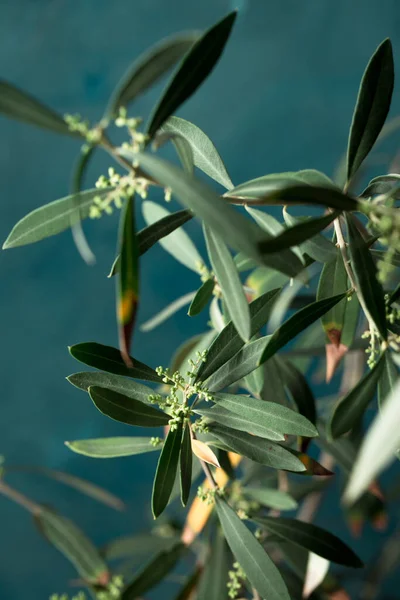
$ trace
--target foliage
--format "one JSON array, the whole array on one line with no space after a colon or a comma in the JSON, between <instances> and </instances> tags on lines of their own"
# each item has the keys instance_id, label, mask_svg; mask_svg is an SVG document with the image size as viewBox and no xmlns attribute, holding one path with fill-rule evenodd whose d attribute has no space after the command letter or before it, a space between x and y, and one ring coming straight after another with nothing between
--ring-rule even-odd
<instances>
[{"instance_id":1,"label":"foliage","mask_svg":"<svg viewBox=\"0 0 400 600\"><path fill-rule=\"evenodd\" d=\"M399 453L399 385L400 317L398 274L400 252L399 175L389 173L373 179L363 193L356 193L358 180L389 113L394 81L392 46L386 39L372 56L362 80L349 136L344 187L314 169L265 175L235 186L214 144L195 124L173 115L213 71L226 45L237 16L233 11L203 34L192 32L170 37L138 59L113 93L102 121L92 124L75 114L62 117L7 82L0 83L0 112L83 142L75 173L73 193L33 211L16 224L2 247L11 248L36 242L72 227L78 248L86 260L91 255L80 224L85 218L97 219L121 208L117 252L109 277L115 279L119 349L92 342L83 342L68 349L75 359L98 370L69 375L69 382L86 393L103 415L134 427L158 427L158 436L132 436L68 441L70 450L86 457L107 459L157 451L159 455L150 504L156 524L146 533L113 540L100 551L71 520L23 496L4 480L13 467L1 467L0 492L31 512L40 531L74 566L89 595L100 600L134 600L167 579L177 564L184 561L187 577L177 595L178 599L260 598L281 600L313 594L313 598L349 597L343 588L343 572L330 569L330 562L357 569L363 566L361 559L327 527L316 527L306 509L312 497L317 506L336 465L345 480L345 515L377 525L377 517L386 510L376 477ZM152 368L136 358L141 350L132 342L140 296L141 256L157 243L199 277L199 288L178 299L143 327L149 330L187 304L191 319L209 308L209 328L177 349L170 366ZM335 404L316 398L308 380L310 364L325 363L328 382L344 361L342 384ZM174 66L176 70L142 130L142 119L127 114L132 102ZM79 189L89 158L103 148L117 163L98 179L93 189ZM111 494L70 475L45 470L41 471L119 510L121 502ZM194 217L202 224L206 253L205 259L181 226ZM381 412L364 438L362 421L378 390ZM174 212L146 198L159 188L167 201L177 200L184 209ZM163 159L161 148L170 142L175 148L180 165ZM113 126L124 129L128 140L116 147L111 140ZM169 521L164 512L179 498L185 510ZM147 227L137 232L136 217L141 204ZM281 222L264 209L269 206L284 207ZM292 214L292 206L312 206L316 213ZM323 450L318 461L312 456L319 447ZM297 293L306 284L309 296ZM198 170L214 181L197 177ZM140 567L132 578L132 564ZM361 368L351 368L356 357ZM201 469L206 477L199 487Z\"/></svg>"}]
</instances>

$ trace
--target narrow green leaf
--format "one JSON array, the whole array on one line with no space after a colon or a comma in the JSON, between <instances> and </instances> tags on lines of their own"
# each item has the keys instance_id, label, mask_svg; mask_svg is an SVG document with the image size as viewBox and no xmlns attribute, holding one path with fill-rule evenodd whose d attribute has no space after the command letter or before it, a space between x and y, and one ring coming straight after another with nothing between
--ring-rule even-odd
<instances>
[{"instance_id":1,"label":"narrow green leaf","mask_svg":"<svg viewBox=\"0 0 400 600\"><path fill-rule=\"evenodd\" d=\"M130 425L146 427L151 427L164 426L168 424L170 416L144 403L114 391L104 388L94 386L89 388L89 394L97 409L105 415L117 421Z\"/></svg>"},{"instance_id":2,"label":"narrow green leaf","mask_svg":"<svg viewBox=\"0 0 400 600\"><path fill-rule=\"evenodd\" d=\"M198 370L195 381L204 381L238 352L243 347L244 343L237 332L233 323L229 322L226 326L215 339L208 350L206 362L201 364ZM257 334L262 327L266 324L268 320L280 289L275 289L267 292L249 304L251 324L251 337Z\"/></svg>"},{"instance_id":3,"label":"narrow green leaf","mask_svg":"<svg viewBox=\"0 0 400 600\"><path fill-rule=\"evenodd\" d=\"M228 394L216 394L213 398L217 405L227 409L248 420L249 425L263 423L270 429L278 433L296 435L310 437L314 437L318 435L316 428L310 421L300 414L286 407L276 403L238 395Z\"/></svg>"},{"instance_id":4,"label":"narrow green leaf","mask_svg":"<svg viewBox=\"0 0 400 600\"><path fill-rule=\"evenodd\" d=\"M161 448L151 444L151 438L147 437L113 437L111 438L105 438L78 440L65 442L66 446L75 453L94 458L112 458L130 456L158 450Z\"/></svg>"},{"instance_id":5,"label":"narrow green leaf","mask_svg":"<svg viewBox=\"0 0 400 600\"><path fill-rule=\"evenodd\" d=\"M261 370L263 374L263 387L260 394L261 400L270 400L279 404L286 406L288 402L287 394L285 388L285 383L281 366L281 357L275 354L269 361L258 367L257 371Z\"/></svg>"},{"instance_id":6,"label":"narrow green leaf","mask_svg":"<svg viewBox=\"0 0 400 600\"><path fill-rule=\"evenodd\" d=\"M230 547L237 561L243 569L252 586L256 589L262 598L268 598L268 600L291 600L285 584L278 570L261 545L237 515L235 511L222 498L216 497L216 508L223 532Z\"/></svg>"},{"instance_id":7,"label":"narrow green leaf","mask_svg":"<svg viewBox=\"0 0 400 600\"><path fill-rule=\"evenodd\" d=\"M300 521L284 517L264 517L253 520L272 534L289 541L297 546L304 548L332 562L355 568L359 568L363 566L362 562L358 557L347 545L334 535L327 531L313 524Z\"/></svg>"},{"instance_id":8,"label":"narrow green leaf","mask_svg":"<svg viewBox=\"0 0 400 600\"><path fill-rule=\"evenodd\" d=\"M352 178L372 148L385 122L390 107L394 83L394 70L392 46L390 40L386 39L379 46L371 58L367 66L362 79L350 131L347 155L347 181Z\"/></svg>"},{"instance_id":9,"label":"narrow green leaf","mask_svg":"<svg viewBox=\"0 0 400 600\"><path fill-rule=\"evenodd\" d=\"M164 536L156 533L148 532L131 535L126 535L118 537L108 542L102 549L102 554L107 561L113 561L128 557L134 557L140 560L149 555L153 556L161 551L167 551L177 544L177 536L171 535Z\"/></svg>"},{"instance_id":10,"label":"narrow green leaf","mask_svg":"<svg viewBox=\"0 0 400 600\"><path fill-rule=\"evenodd\" d=\"M108 389L145 403L149 403L148 396L154 393L152 389L131 379L122 376L101 372L91 371L89 372L81 372L70 375L67 379L71 384L78 388L87 392L89 388L94 386Z\"/></svg>"},{"instance_id":11,"label":"narrow green leaf","mask_svg":"<svg viewBox=\"0 0 400 600\"><path fill-rule=\"evenodd\" d=\"M300 245L300 250L304 253L308 254L312 259L318 262L327 263L334 259L338 254L338 250L333 243L320 233L318 233ZM283 214L286 224L290 226L295 226L301 223L306 223L312 220L307 217L295 217L292 215L284 208Z\"/></svg>"},{"instance_id":12,"label":"narrow green leaf","mask_svg":"<svg viewBox=\"0 0 400 600\"><path fill-rule=\"evenodd\" d=\"M312 424L316 424L317 415L315 399L314 395L305 377L290 361L282 359L280 356L278 367L281 372L283 380L292 398L298 409L300 414L307 418ZM267 364L275 357L272 357L266 364Z\"/></svg>"},{"instance_id":13,"label":"narrow green leaf","mask_svg":"<svg viewBox=\"0 0 400 600\"><path fill-rule=\"evenodd\" d=\"M397 367L396 367L391 354L389 351L386 351L383 359L384 363L381 375L378 381L378 401L380 409L383 407L384 403L390 394L393 390L399 377L399 373Z\"/></svg>"},{"instance_id":14,"label":"narrow green leaf","mask_svg":"<svg viewBox=\"0 0 400 600\"><path fill-rule=\"evenodd\" d=\"M186 424L183 431L181 452L180 453L180 473L181 495L181 500L183 507L187 504L190 494L192 478L192 464L193 460L191 442L190 426Z\"/></svg>"},{"instance_id":15,"label":"narrow green leaf","mask_svg":"<svg viewBox=\"0 0 400 600\"><path fill-rule=\"evenodd\" d=\"M221 55L230 35L237 14L235 10L203 34L186 54L179 68L153 111L146 133L152 138L165 121L193 94L213 70Z\"/></svg>"},{"instance_id":16,"label":"narrow green leaf","mask_svg":"<svg viewBox=\"0 0 400 600\"><path fill-rule=\"evenodd\" d=\"M280 259L279 253L269 256L262 256L258 248L258 243L265 239L265 235L258 226L247 219L232 207L203 182L189 175L174 165L155 156L145 153L135 155L124 150L120 150L120 154L132 160L138 159L142 167L152 176L164 186L170 187L180 202L192 211L210 227L224 239L227 244L238 251L242 251L249 257L253 258L261 263L281 271L292 277L296 276L302 269L302 264L298 260L298 268L295 269Z\"/></svg>"},{"instance_id":17,"label":"narrow green leaf","mask_svg":"<svg viewBox=\"0 0 400 600\"><path fill-rule=\"evenodd\" d=\"M381 336L386 340L387 336L386 313L383 288L377 278L377 272L375 264L367 244L363 239L356 225L352 216L347 214L346 219L349 237L349 247L351 262L358 289L358 293L360 293L371 318L374 322Z\"/></svg>"},{"instance_id":18,"label":"narrow green leaf","mask_svg":"<svg viewBox=\"0 0 400 600\"><path fill-rule=\"evenodd\" d=\"M188 315L192 317L198 315L207 305L213 297L213 293L215 286L215 282L214 278L210 278L205 281L198 290L191 303L188 311Z\"/></svg>"},{"instance_id":19,"label":"narrow green leaf","mask_svg":"<svg viewBox=\"0 0 400 600\"><path fill-rule=\"evenodd\" d=\"M30 95L4 80L0 80L0 112L8 117L58 133L75 137L81 137L79 133L71 131L64 118L51 109L40 102Z\"/></svg>"},{"instance_id":20,"label":"narrow green leaf","mask_svg":"<svg viewBox=\"0 0 400 600\"><path fill-rule=\"evenodd\" d=\"M383 354L376 364L343 399L341 399L334 409L329 424L330 434L334 439L345 433L355 426L362 417L367 407L374 397L378 383L384 368L384 356Z\"/></svg>"},{"instance_id":21,"label":"narrow green leaf","mask_svg":"<svg viewBox=\"0 0 400 600\"><path fill-rule=\"evenodd\" d=\"M164 322L185 306L192 302L197 292L191 292L178 298L172 302L145 322L141 324L140 329L142 331L148 332L154 329Z\"/></svg>"},{"instance_id":22,"label":"narrow green leaf","mask_svg":"<svg viewBox=\"0 0 400 600\"><path fill-rule=\"evenodd\" d=\"M204 231L208 254L214 272L221 289L224 300L226 304L233 323L241 338L245 341L249 341L251 333L251 328L250 313L248 304L239 275L230 252L220 237L207 227L204 227Z\"/></svg>"},{"instance_id":23,"label":"narrow green leaf","mask_svg":"<svg viewBox=\"0 0 400 600\"><path fill-rule=\"evenodd\" d=\"M300 475L309 476L318 476L327 477L335 474L317 461L308 455L303 452L300 452L291 448L286 449L303 464L305 470L300 473Z\"/></svg>"},{"instance_id":24,"label":"narrow green leaf","mask_svg":"<svg viewBox=\"0 0 400 600\"><path fill-rule=\"evenodd\" d=\"M106 111L106 118L111 118L117 114L120 107L125 107L143 93L156 82L172 68L177 64L199 38L199 33L195 32L188 32L168 38L155 45L141 55L129 68L117 86L113 93Z\"/></svg>"},{"instance_id":25,"label":"narrow green leaf","mask_svg":"<svg viewBox=\"0 0 400 600\"><path fill-rule=\"evenodd\" d=\"M260 358L259 365L267 360L272 356L280 349L310 325L325 314L329 310L344 298L347 294L338 294L338 295L320 300L308 305L302 309L298 311L278 328L270 338L266 345L265 349Z\"/></svg>"},{"instance_id":26,"label":"narrow green leaf","mask_svg":"<svg viewBox=\"0 0 400 600\"><path fill-rule=\"evenodd\" d=\"M305 467L297 457L292 454L285 448L273 442L247 433L236 430L214 423L208 426L210 434L216 437L222 442L234 451L247 457L254 461L276 469L283 469L298 472L304 471Z\"/></svg>"},{"instance_id":27,"label":"narrow green leaf","mask_svg":"<svg viewBox=\"0 0 400 600\"><path fill-rule=\"evenodd\" d=\"M198 587L196 600L226 600L227 596L227 583L229 579L230 558L229 551L225 538L218 527L215 537L210 545L209 553L205 562L205 566Z\"/></svg>"},{"instance_id":28,"label":"narrow green leaf","mask_svg":"<svg viewBox=\"0 0 400 600\"><path fill-rule=\"evenodd\" d=\"M348 288L347 274L341 253L337 253L336 257L331 261L325 264L320 275L317 292L317 300L321 300L345 292ZM337 346L340 344L346 310L347 298L345 298L334 306L321 317L322 324L325 332L330 342Z\"/></svg>"},{"instance_id":29,"label":"narrow green leaf","mask_svg":"<svg viewBox=\"0 0 400 600\"><path fill-rule=\"evenodd\" d=\"M123 591L121 596L121 600L136 600L141 597L163 580L173 569L186 550L185 546L179 542L171 548L161 551L148 562Z\"/></svg>"},{"instance_id":30,"label":"narrow green leaf","mask_svg":"<svg viewBox=\"0 0 400 600\"><path fill-rule=\"evenodd\" d=\"M233 184L227 172L224 164L213 143L202 130L192 123L184 119L172 116L162 126L161 131L164 131L178 134L188 141L191 147L193 155L194 163L197 167L227 189L231 189Z\"/></svg>"},{"instance_id":31,"label":"narrow green leaf","mask_svg":"<svg viewBox=\"0 0 400 600\"><path fill-rule=\"evenodd\" d=\"M159 383L163 382L153 369L131 357L133 367L127 367L123 361L120 353L118 349L100 344L95 342L86 342L69 347L69 351L72 356L79 361L89 366L111 373L128 376L139 379Z\"/></svg>"},{"instance_id":32,"label":"narrow green leaf","mask_svg":"<svg viewBox=\"0 0 400 600\"><path fill-rule=\"evenodd\" d=\"M247 257L241 252L240 252L234 256L234 261L239 272L247 271L251 269L255 269L258 265L257 262L252 259Z\"/></svg>"},{"instance_id":33,"label":"narrow green leaf","mask_svg":"<svg viewBox=\"0 0 400 600\"><path fill-rule=\"evenodd\" d=\"M259 366L261 358L265 350L266 345L272 336L265 336L243 346L237 353L218 369L209 377L203 381L206 388L211 392L216 392L240 380L253 371Z\"/></svg>"},{"instance_id":34,"label":"narrow green leaf","mask_svg":"<svg viewBox=\"0 0 400 600\"><path fill-rule=\"evenodd\" d=\"M93 544L77 526L70 520L44 507L39 514L35 516L35 520L41 532L51 544L65 556L74 566L79 574L84 580L93 584L100 583L106 584L109 579L109 573L108 568L97 549Z\"/></svg>"},{"instance_id":35,"label":"narrow green leaf","mask_svg":"<svg viewBox=\"0 0 400 600\"><path fill-rule=\"evenodd\" d=\"M371 180L369 184L365 190L360 194L360 197L365 197L367 198L375 195L386 194L390 193L391 196L398 199L399 193L400 175L396 173L386 174L388 175L379 176Z\"/></svg>"},{"instance_id":36,"label":"narrow green leaf","mask_svg":"<svg viewBox=\"0 0 400 600\"><path fill-rule=\"evenodd\" d=\"M138 244L135 232L134 198L129 198L126 202L124 209L121 214L119 240L119 247L120 263L119 276L117 282L117 318L121 356L128 367L132 367L133 365L129 354L133 329L136 317L139 298L139 255Z\"/></svg>"},{"instance_id":37,"label":"narrow green leaf","mask_svg":"<svg viewBox=\"0 0 400 600\"><path fill-rule=\"evenodd\" d=\"M170 131L160 130L155 137L152 146L154 150L157 150L170 140L174 146L183 168L186 172L192 175L194 171L194 160L191 146L187 140L178 133L175 133Z\"/></svg>"},{"instance_id":38,"label":"narrow green leaf","mask_svg":"<svg viewBox=\"0 0 400 600\"><path fill-rule=\"evenodd\" d=\"M33 243L57 234L71 227L71 221L76 213L77 208L79 208L81 220L89 216L90 208L93 204L93 200L97 196L103 197L110 193L111 187L103 190L94 189L70 195L40 207L29 213L19 221L13 228L3 245L3 249L6 249Z\"/></svg>"},{"instance_id":39,"label":"narrow green leaf","mask_svg":"<svg viewBox=\"0 0 400 600\"><path fill-rule=\"evenodd\" d=\"M161 246L179 262L195 272L199 272L199 265L203 264L203 261L192 241L184 230L179 229L170 234L159 239ZM151 225L166 217L171 216L168 210L156 203L149 201L144 201L142 205L143 216L147 224Z\"/></svg>"},{"instance_id":40,"label":"narrow green leaf","mask_svg":"<svg viewBox=\"0 0 400 600\"><path fill-rule=\"evenodd\" d=\"M359 320L360 312L361 307L358 298L356 294L352 294L352 296L347 301L345 307L344 321L342 333L341 338L341 343L350 348L353 344L357 330Z\"/></svg>"},{"instance_id":41,"label":"narrow green leaf","mask_svg":"<svg viewBox=\"0 0 400 600\"><path fill-rule=\"evenodd\" d=\"M261 422L255 423L251 423L245 418L217 404L211 409L207 409L195 410L195 413L201 415L211 421L219 423L228 427L256 435L263 438L276 441L282 441L285 439L284 435L271 429L268 423ZM245 401L246 397L241 396Z\"/></svg>"},{"instance_id":42,"label":"narrow green leaf","mask_svg":"<svg viewBox=\"0 0 400 600\"><path fill-rule=\"evenodd\" d=\"M182 423L179 423L176 429L170 429L167 436L161 453L159 459L153 486L152 499L152 511L155 519L163 512L167 505L173 488L178 465L182 438Z\"/></svg>"},{"instance_id":43,"label":"narrow green leaf","mask_svg":"<svg viewBox=\"0 0 400 600\"><path fill-rule=\"evenodd\" d=\"M283 491L271 488L264 488L244 487L242 490L245 495L246 496L264 506L277 510L293 510L297 508L298 504L296 500L288 493Z\"/></svg>"}]
</instances>

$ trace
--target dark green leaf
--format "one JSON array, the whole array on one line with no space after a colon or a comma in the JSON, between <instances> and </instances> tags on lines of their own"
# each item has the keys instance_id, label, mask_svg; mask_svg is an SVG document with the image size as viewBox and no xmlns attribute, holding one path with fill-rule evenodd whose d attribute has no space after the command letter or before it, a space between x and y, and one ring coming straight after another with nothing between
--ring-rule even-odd
<instances>
[{"instance_id":1,"label":"dark green leaf","mask_svg":"<svg viewBox=\"0 0 400 600\"><path fill-rule=\"evenodd\" d=\"M230 567L230 561L229 550L225 538L220 529L217 529L214 539L210 545L209 553L206 559L204 569L199 584L196 600L226 600L227 596L227 583L229 580L228 572Z\"/></svg>"},{"instance_id":2,"label":"dark green leaf","mask_svg":"<svg viewBox=\"0 0 400 600\"><path fill-rule=\"evenodd\" d=\"M171 548L166 550L162 550L146 564L144 568L139 572L123 591L121 596L121 600L136 600L141 597L165 578L173 569L178 561L185 552L186 548L183 544L179 542Z\"/></svg>"},{"instance_id":3,"label":"dark green leaf","mask_svg":"<svg viewBox=\"0 0 400 600\"><path fill-rule=\"evenodd\" d=\"M153 393L152 389L131 379L117 375L101 372L91 371L89 372L81 372L72 375L66 378L70 383L79 389L86 391L93 386L104 388L118 392L127 396L145 403L149 403L148 396Z\"/></svg>"},{"instance_id":4,"label":"dark green leaf","mask_svg":"<svg viewBox=\"0 0 400 600\"><path fill-rule=\"evenodd\" d=\"M131 66L118 85L111 98L106 113L106 117L110 118L117 114L120 107L125 107L144 92L155 83L166 73L177 64L199 38L199 34L195 32L184 34L176 35L167 39L152 47L146 52L141 55Z\"/></svg>"},{"instance_id":5,"label":"dark green leaf","mask_svg":"<svg viewBox=\"0 0 400 600\"><path fill-rule=\"evenodd\" d=\"M233 323L241 338L246 342L250 340L251 330L250 313L248 304L239 275L232 257L227 247L218 235L214 233L210 228L204 226L204 231L208 254L211 264L219 285Z\"/></svg>"},{"instance_id":6,"label":"dark green leaf","mask_svg":"<svg viewBox=\"0 0 400 600\"><path fill-rule=\"evenodd\" d=\"M216 497L216 507L218 516L226 539L236 559L243 569L252 586L256 589L262 598L268 598L268 600L290 600L288 592L279 571L273 562L269 557L261 545L237 515L235 511L222 498Z\"/></svg>"},{"instance_id":7,"label":"dark green leaf","mask_svg":"<svg viewBox=\"0 0 400 600\"><path fill-rule=\"evenodd\" d=\"M93 200L97 196L103 197L110 193L111 187L103 190L94 189L70 195L40 207L31 212L19 221L13 228L3 245L3 249L21 246L36 242L59 233L69 228L78 208L80 212L80 218L84 219L89 216L90 208L93 204Z\"/></svg>"},{"instance_id":8,"label":"dark green leaf","mask_svg":"<svg viewBox=\"0 0 400 600\"><path fill-rule=\"evenodd\" d=\"M378 399L379 407L382 408L385 401L394 388L399 376L398 370L389 351L386 351L383 359L384 363L381 375L378 381Z\"/></svg>"},{"instance_id":9,"label":"dark green leaf","mask_svg":"<svg viewBox=\"0 0 400 600\"><path fill-rule=\"evenodd\" d=\"M73 452L95 458L111 458L135 455L150 452L161 448L151 444L151 438L147 437L113 437L111 438L105 438L78 440L65 443Z\"/></svg>"},{"instance_id":10,"label":"dark green leaf","mask_svg":"<svg viewBox=\"0 0 400 600\"><path fill-rule=\"evenodd\" d=\"M152 138L165 121L189 98L210 74L220 57L231 32L232 27L237 15L236 11L230 14L203 34L188 52L184 58L178 70L153 111L147 130L148 135Z\"/></svg>"},{"instance_id":11,"label":"dark green leaf","mask_svg":"<svg viewBox=\"0 0 400 600\"><path fill-rule=\"evenodd\" d=\"M243 346L241 350L218 369L209 377L204 380L204 384L207 389L212 392L216 392L242 379L258 367L266 345L272 336L265 336Z\"/></svg>"},{"instance_id":12,"label":"dark green leaf","mask_svg":"<svg viewBox=\"0 0 400 600\"><path fill-rule=\"evenodd\" d=\"M275 355L268 361L259 367L256 371L261 370L264 381L260 396L262 400L271 400L279 404L286 406L288 402L288 400L285 388L285 383L281 366L281 356Z\"/></svg>"},{"instance_id":13,"label":"dark green leaf","mask_svg":"<svg viewBox=\"0 0 400 600\"><path fill-rule=\"evenodd\" d=\"M222 366L231 358L243 347L244 343L237 332L232 322L229 322L216 338L208 350L206 362L201 364L198 370L195 381L203 381L215 372L218 368ZM251 323L251 337L257 334L260 329L267 323L272 309L280 289L275 289L267 292L249 304Z\"/></svg>"},{"instance_id":14,"label":"dark green leaf","mask_svg":"<svg viewBox=\"0 0 400 600\"><path fill-rule=\"evenodd\" d=\"M363 566L363 564L356 554L345 544L338 538L329 532L315 525L293 519L281 517L277 518L271 517L260 518L254 519L256 523L260 525L270 533L289 541L294 544L304 548L332 562L351 567L358 568Z\"/></svg>"},{"instance_id":15,"label":"dark green leaf","mask_svg":"<svg viewBox=\"0 0 400 600\"><path fill-rule=\"evenodd\" d=\"M356 225L352 215L346 215L346 219L349 237L349 247L351 262L358 289L357 292L362 296L365 305L381 336L385 339L387 338L386 313L383 288L377 278L377 273L375 264L367 244L363 239Z\"/></svg>"},{"instance_id":16,"label":"dark green leaf","mask_svg":"<svg viewBox=\"0 0 400 600\"><path fill-rule=\"evenodd\" d=\"M296 172L286 172L266 175L243 183L226 193L225 195L230 196L248 198L260 198L264 196L274 188L302 184L327 187L331 186L334 188L336 187L330 179L324 174L314 170L304 170Z\"/></svg>"},{"instance_id":17,"label":"dark green leaf","mask_svg":"<svg viewBox=\"0 0 400 600\"><path fill-rule=\"evenodd\" d=\"M254 461L276 469L283 469L298 472L304 471L305 467L297 457L292 454L285 448L271 441L240 431L231 429L215 423L208 425L210 434L216 437L227 446L234 451L247 457Z\"/></svg>"},{"instance_id":18,"label":"dark green leaf","mask_svg":"<svg viewBox=\"0 0 400 600\"><path fill-rule=\"evenodd\" d=\"M256 425L262 423L270 429L278 433L312 437L316 437L318 433L315 427L310 421L300 414L286 407L275 403L243 396L230 394L216 394L213 399L220 406L243 417L249 422L249 430L252 425Z\"/></svg>"},{"instance_id":19,"label":"dark green leaf","mask_svg":"<svg viewBox=\"0 0 400 600\"><path fill-rule=\"evenodd\" d=\"M89 388L89 394L95 405L98 410L107 416L117 421L130 425L146 427L154 427L167 425L169 421L170 416L144 403L109 389L94 386Z\"/></svg>"},{"instance_id":20,"label":"dark green leaf","mask_svg":"<svg viewBox=\"0 0 400 600\"><path fill-rule=\"evenodd\" d=\"M319 425L320 436L315 440L319 447L321 448L331 455L344 471L346 475L350 474L357 455L357 450L352 440L348 437L344 437L333 440L328 439L326 429Z\"/></svg>"},{"instance_id":21,"label":"dark green leaf","mask_svg":"<svg viewBox=\"0 0 400 600\"><path fill-rule=\"evenodd\" d=\"M298 311L278 328L270 338L266 345L265 349L260 358L259 365L267 360L277 352L281 348L310 325L325 314L329 310L344 298L347 294L339 294L332 297L317 301L309 305Z\"/></svg>"},{"instance_id":22,"label":"dark green leaf","mask_svg":"<svg viewBox=\"0 0 400 600\"><path fill-rule=\"evenodd\" d=\"M0 113L4 114L8 117L18 120L65 135L69 135L75 137L82 137L76 132L72 132L63 118L54 111L37 100L33 97L4 80L0 80Z\"/></svg>"},{"instance_id":23,"label":"dark green leaf","mask_svg":"<svg viewBox=\"0 0 400 600\"><path fill-rule=\"evenodd\" d=\"M121 356L128 367L133 367L129 354L133 329L135 322L139 298L139 255L138 244L135 231L134 198L128 198L121 214L119 238L119 247L120 265L119 274L117 282L117 298L116 302L117 306L117 318Z\"/></svg>"},{"instance_id":24,"label":"dark green leaf","mask_svg":"<svg viewBox=\"0 0 400 600\"><path fill-rule=\"evenodd\" d=\"M347 301L345 307L345 311L343 328L341 338L341 343L350 348L353 344L358 324L360 312L360 304L358 298L356 294L352 294L352 296Z\"/></svg>"},{"instance_id":25,"label":"dark green leaf","mask_svg":"<svg viewBox=\"0 0 400 600\"><path fill-rule=\"evenodd\" d=\"M207 305L213 296L214 286L215 288L215 282L214 277L206 280L198 290L190 305L188 312L188 315L192 317L198 315Z\"/></svg>"},{"instance_id":26,"label":"dark green leaf","mask_svg":"<svg viewBox=\"0 0 400 600\"><path fill-rule=\"evenodd\" d=\"M43 508L38 515L35 516L35 520L41 532L51 544L59 550L74 566L81 577L86 581L94 584L104 581L108 582L109 576L108 567L93 544L73 522L66 518L57 514L49 509Z\"/></svg>"},{"instance_id":27,"label":"dark green leaf","mask_svg":"<svg viewBox=\"0 0 400 600\"><path fill-rule=\"evenodd\" d=\"M317 300L321 300L345 292L348 288L348 284L347 275L342 255L338 252L336 256L332 261L325 264L321 272L317 292ZM325 332L330 342L337 346L340 343L344 322L347 299L345 298L321 317L322 324Z\"/></svg>"},{"instance_id":28,"label":"dark green leaf","mask_svg":"<svg viewBox=\"0 0 400 600\"><path fill-rule=\"evenodd\" d=\"M203 264L203 260L197 250L190 238L184 230L180 229L175 231L159 239L161 246L177 260L190 269L196 272L199 272L199 265ZM143 216L148 225L156 223L162 219L171 216L168 210L156 203L149 201L144 201L142 205Z\"/></svg>"},{"instance_id":29,"label":"dark green leaf","mask_svg":"<svg viewBox=\"0 0 400 600\"><path fill-rule=\"evenodd\" d=\"M128 368L123 361L120 353L118 349L100 344L95 342L87 342L74 345L69 347L69 351L72 356L79 361L89 366L111 373L128 376L139 379L161 383L161 379L153 369L131 357L133 368Z\"/></svg>"},{"instance_id":30,"label":"dark green leaf","mask_svg":"<svg viewBox=\"0 0 400 600\"><path fill-rule=\"evenodd\" d=\"M298 505L295 499L289 494L283 491L271 488L262 488L244 487L242 490L244 495L264 506L277 510L292 510L296 509Z\"/></svg>"},{"instance_id":31,"label":"dark green leaf","mask_svg":"<svg viewBox=\"0 0 400 600\"><path fill-rule=\"evenodd\" d=\"M311 423L316 424L316 419L317 415L314 395L305 377L291 362L280 357L278 365L282 375L282 378L289 392L301 415L307 418ZM268 364L275 357L272 357L266 364Z\"/></svg>"},{"instance_id":32,"label":"dark green leaf","mask_svg":"<svg viewBox=\"0 0 400 600\"><path fill-rule=\"evenodd\" d=\"M400 175L395 173L376 177L371 180L369 184L365 190L359 195L362 197L370 197L374 195L389 194L398 200L399 194Z\"/></svg>"},{"instance_id":33,"label":"dark green leaf","mask_svg":"<svg viewBox=\"0 0 400 600\"><path fill-rule=\"evenodd\" d=\"M359 382L335 407L329 423L330 435L334 438L341 436L355 426L362 417L367 407L372 400L375 394L378 382L384 369L384 354L369 373L362 378Z\"/></svg>"},{"instance_id":34,"label":"dark green leaf","mask_svg":"<svg viewBox=\"0 0 400 600\"><path fill-rule=\"evenodd\" d=\"M301 244L300 249L303 253L307 254L315 261L326 263L334 259L338 255L338 251L334 244L320 233L317 234ZM286 223L290 226L294 226L303 223L311 222L311 219L304 217L295 217L284 210L283 214Z\"/></svg>"},{"instance_id":35,"label":"dark green leaf","mask_svg":"<svg viewBox=\"0 0 400 600\"><path fill-rule=\"evenodd\" d=\"M392 47L390 40L386 39L379 46L371 58L364 73L361 83L351 126L347 154L347 177L348 181L352 178L373 146L385 122L390 107L394 83L394 69Z\"/></svg>"},{"instance_id":36,"label":"dark green leaf","mask_svg":"<svg viewBox=\"0 0 400 600\"><path fill-rule=\"evenodd\" d=\"M182 440L182 445L180 455L180 473L181 495L181 501L183 506L186 506L190 495L192 476L192 454L191 439L190 428L187 423L184 428Z\"/></svg>"},{"instance_id":37,"label":"dark green leaf","mask_svg":"<svg viewBox=\"0 0 400 600\"><path fill-rule=\"evenodd\" d=\"M303 452L300 452L291 448L286 448L293 456L297 457L299 461L303 464L305 470L300 473L300 475L309 476L318 476L327 477L335 474L317 461L308 455Z\"/></svg>"},{"instance_id":38,"label":"dark green leaf","mask_svg":"<svg viewBox=\"0 0 400 600\"><path fill-rule=\"evenodd\" d=\"M155 519L163 512L167 505L173 488L178 465L182 438L182 423L179 423L176 429L170 429L167 436L161 453L159 459L153 486L152 499L152 511Z\"/></svg>"},{"instance_id":39,"label":"dark green leaf","mask_svg":"<svg viewBox=\"0 0 400 600\"><path fill-rule=\"evenodd\" d=\"M232 182L226 170L225 166L214 145L208 137L202 130L192 123L181 118L172 116L162 126L161 131L171 132L183 137L190 145L193 154L194 164L201 170L227 189L231 189L233 186Z\"/></svg>"},{"instance_id":40,"label":"dark green leaf","mask_svg":"<svg viewBox=\"0 0 400 600\"><path fill-rule=\"evenodd\" d=\"M211 421L219 423L228 427L256 435L270 440L281 441L285 440L284 435L269 428L268 424L262 422L254 423L249 423L248 419L244 418L217 404L211 409L207 409L195 410L195 413L207 418ZM246 397L241 396L245 401Z\"/></svg>"}]
</instances>

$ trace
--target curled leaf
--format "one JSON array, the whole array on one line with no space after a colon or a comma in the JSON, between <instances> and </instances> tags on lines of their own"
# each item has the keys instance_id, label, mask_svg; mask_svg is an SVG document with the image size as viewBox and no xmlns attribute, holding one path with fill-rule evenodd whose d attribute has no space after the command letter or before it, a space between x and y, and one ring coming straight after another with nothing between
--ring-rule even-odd
<instances>
[{"instance_id":1,"label":"curled leaf","mask_svg":"<svg viewBox=\"0 0 400 600\"><path fill-rule=\"evenodd\" d=\"M216 456L209 446L203 442L199 440L192 438L192 450L195 455L201 460L218 468L220 465L218 460Z\"/></svg>"}]
</instances>

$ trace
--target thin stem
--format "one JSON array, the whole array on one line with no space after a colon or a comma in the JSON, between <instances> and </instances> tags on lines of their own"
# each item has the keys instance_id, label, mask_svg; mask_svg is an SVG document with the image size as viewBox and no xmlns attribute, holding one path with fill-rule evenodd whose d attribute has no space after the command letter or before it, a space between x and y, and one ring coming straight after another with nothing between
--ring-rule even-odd
<instances>
[{"instance_id":1,"label":"thin stem","mask_svg":"<svg viewBox=\"0 0 400 600\"><path fill-rule=\"evenodd\" d=\"M41 513L42 509L40 505L32 501L18 491L11 487L2 480L0 482L0 494L8 498L24 508L34 515L37 515Z\"/></svg>"}]
</instances>

